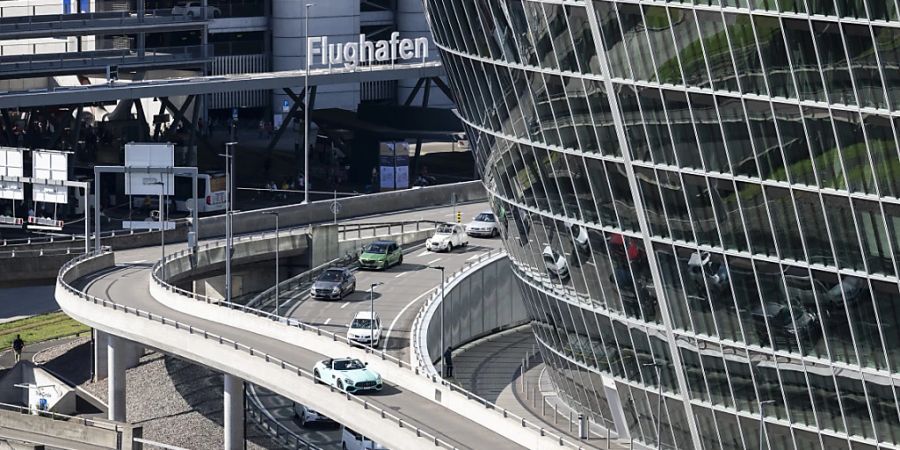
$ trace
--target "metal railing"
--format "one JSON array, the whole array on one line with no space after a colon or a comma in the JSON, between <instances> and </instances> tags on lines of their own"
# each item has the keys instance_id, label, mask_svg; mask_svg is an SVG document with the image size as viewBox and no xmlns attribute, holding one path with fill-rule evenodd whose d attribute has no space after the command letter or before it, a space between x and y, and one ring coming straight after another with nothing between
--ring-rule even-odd
<instances>
[{"instance_id":1,"label":"metal railing","mask_svg":"<svg viewBox=\"0 0 900 450\"><path fill-rule=\"evenodd\" d=\"M359 348L345 336L300 321L293 318L285 317L244 305L234 303L185 290L167 283L161 276L163 265L193 253L189 249L168 256L163 260L156 263L151 270L151 281L167 291L195 300L264 318L284 325L330 338L336 342L341 342L350 347ZM420 376L453 392L459 393L477 404L482 408L495 411L504 418L510 419L520 424L522 428L538 432L542 436L547 436L558 442L560 446L567 446L573 448L582 449L579 444L559 434L554 433L540 424L534 423L486 399L475 394L456 384L448 382L437 375L423 371L419 366L390 355L384 350L374 349L370 347L363 347L365 352L379 358L384 361L389 361L401 368L408 369L415 375ZM453 274L457 276L466 269ZM451 276L450 281L454 280L456 276ZM167 275L172 274L167 270Z\"/></svg>"},{"instance_id":2,"label":"metal railing","mask_svg":"<svg viewBox=\"0 0 900 450\"><path fill-rule=\"evenodd\" d=\"M90 51L79 51L69 50L50 53L19 54L8 55L8 51L16 51L5 47L0 48L0 72L4 72L51 69L62 67L76 66L83 67L102 67L108 65L119 65L156 64L170 62L188 62L213 57L213 45L188 45L180 46L153 48L148 48L142 52L135 49L105 49Z\"/></svg>"},{"instance_id":3,"label":"metal railing","mask_svg":"<svg viewBox=\"0 0 900 450\"><path fill-rule=\"evenodd\" d=\"M87 26L96 21L103 21L102 26L131 26L143 23L151 24L192 22L203 19L202 8L197 6L198 14L183 14L173 13L173 8L163 9L146 9L142 17L134 11L113 11L74 13L66 14L60 12L58 7L54 10L32 5L30 6L10 6L0 7L0 32L18 31L51 30L72 26Z\"/></svg>"},{"instance_id":4,"label":"metal railing","mask_svg":"<svg viewBox=\"0 0 900 450\"><path fill-rule=\"evenodd\" d=\"M124 314L146 319L183 332L198 336L231 349L247 353L265 363L273 365L298 377L308 379L314 383L320 383L311 372L253 347L180 321L169 319L163 316L96 297L76 289L70 285L66 278L67 272L80 263L92 258L112 252L108 249L104 249L99 252L92 252L74 259L68 262L59 269L58 282L65 290L83 300L114 311L120 311ZM410 429L416 436L427 440L435 446L456 450L452 444L431 433L412 424L409 418L402 417L389 410L380 407L367 400L347 392L340 390L329 384L328 387L331 392L339 392L348 401L352 401L367 410L371 410L380 415L382 419L395 424L400 428ZM178 289L159 281L154 269L154 281L161 284L171 291ZM257 311L264 316L273 316L268 314ZM157 263L155 270L161 265ZM295 322L294 326L298 326L299 322ZM231 305L237 307L242 305Z\"/></svg>"},{"instance_id":5,"label":"metal railing","mask_svg":"<svg viewBox=\"0 0 900 450\"><path fill-rule=\"evenodd\" d=\"M30 257L55 256L77 254L83 254L85 250L83 246L78 246L74 247L57 248L43 249L25 249L0 252L0 259L6 259L20 257Z\"/></svg>"},{"instance_id":6,"label":"metal railing","mask_svg":"<svg viewBox=\"0 0 900 450\"><path fill-rule=\"evenodd\" d=\"M112 422L93 420L89 418L68 415L47 411L39 410L31 407L4 403L0 403L0 409L16 412L23 414L32 414L41 417L49 418L54 420L65 421L80 424L84 426L97 428L105 430L119 433L123 432L127 428Z\"/></svg>"}]
</instances>

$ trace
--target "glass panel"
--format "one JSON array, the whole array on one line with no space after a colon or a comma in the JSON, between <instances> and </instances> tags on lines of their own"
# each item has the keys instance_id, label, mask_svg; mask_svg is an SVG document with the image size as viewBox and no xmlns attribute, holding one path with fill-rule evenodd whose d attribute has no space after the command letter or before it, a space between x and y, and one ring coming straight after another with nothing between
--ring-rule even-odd
<instances>
[{"instance_id":1,"label":"glass panel","mask_svg":"<svg viewBox=\"0 0 900 450\"><path fill-rule=\"evenodd\" d=\"M768 85L771 96L778 97L795 98L796 94L791 73L791 67L788 61L784 38L781 31L781 25L778 18L762 16L754 16L754 23L756 27L757 37L760 44L760 52L763 58L763 66L768 79Z\"/></svg>"},{"instance_id":2,"label":"glass panel","mask_svg":"<svg viewBox=\"0 0 900 450\"><path fill-rule=\"evenodd\" d=\"M887 108L877 59L874 48L874 42L868 27L861 25L843 24L843 29L851 68L853 75L858 97L862 106L881 108Z\"/></svg>"},{"instance_id":3,"label":"glass panel","mask_svg":"<svg viewBox=\"0 0 900 450\"><path fill-rule=\"evenodd\" d=\"M736 65L742 91L746 93L755 93L761 95L767 95L764 78L764 71L761 65L750 17L742 14L724 14L727 32L731 42L733 57Z\"/></svg>"},{"instance_id":4,"label":"glass panel","mask_svg":"<svg viewBox=\"0 0 900 450\"><path fill-rule=\"evenodd\" d=\"M825 101L826 97L812 36L808 20L783 19L782 23L795 76L797 80L800 98L808 100Z\"/></svg>"},{"instance_id":5,"label":"glass panel","mask_svg":"<svg viewBox=\"0 0 900 450\"><path fill-rule=\"evenodd\" d=\"M694 125L700 142L700 151L707 171L723 173L728 173L730 169L724 142L722 135L722 130L717 110L712 95L689 94Z\"/></svg>"},{"instance_id":6,"label":"glass panel","mask_svg":"<svg viewBox=\"0 0 900 450\"><path fill-rule=\"evenodd\" d=\"M841 103L855 106L856 102L849 71L847 60L838 24L830 22L813 21L813 29L817 44L818 51L825 79L825 84L829 94L829 98L832 103Z\"/></svg>"}]
</instances>

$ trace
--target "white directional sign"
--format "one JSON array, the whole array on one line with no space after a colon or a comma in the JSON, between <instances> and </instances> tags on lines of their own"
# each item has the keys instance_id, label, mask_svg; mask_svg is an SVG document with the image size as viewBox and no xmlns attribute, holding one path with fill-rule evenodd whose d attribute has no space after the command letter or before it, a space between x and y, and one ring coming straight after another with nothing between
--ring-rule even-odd
<instances>
[{"instance_id":1,"label":"white directional sign","mask_svg":"<svg viewBox=\"0 0 900 450\"><path fill-rule=\"evenodd\" d=\"M0 147L0 176L9 177L16 177L20 178L24 176L24 169L23 150L18 148ZM24 183L15 181L0 181L0 199L24 200Z\"/></svg>"},{"instance_id":2,"label":"white directional sign","mask_svg":"<svg viewBox=\"0 0 900 450\"><path fill-rule=\"evenodd\" d=\"M62 152L45 150L32 150L32 165L33 172L32 197L35 202L42 202L62 204L68 203L68 188L63 183L68 180L68 154ZM41 183L40 180L54 181L59 183Z\"/></svg>"},{"instance_id":3,"label":"white directional sign","mask_svg":"<svg viewBox=\"0 0 900 450\"><path fill-rule=\"evenodd\" d=\"M141 169L154 168L170 168L174 166L174 144L168 143L130 143L125 145L126 189L126 195L159 195L161 187L159 183L163 183L165 190L165 195L174 195L174 173L155 173L141 172Z\"/></svg>"}]
</instances>

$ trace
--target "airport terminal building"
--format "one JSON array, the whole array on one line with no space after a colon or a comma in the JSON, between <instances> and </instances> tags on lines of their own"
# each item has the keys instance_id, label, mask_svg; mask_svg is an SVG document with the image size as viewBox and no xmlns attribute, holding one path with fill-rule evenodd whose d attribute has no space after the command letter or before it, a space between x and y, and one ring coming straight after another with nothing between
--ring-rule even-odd
<instances>
[{"instance_id":1,"label":"airport terminal building","mask_svg":"<svg viewBox=\"0 0 900 450\"><path fill-rule=\"evenodd\" d=\"M900 447L900 289L900 159L897 140L900 123L900 10L895 0L712 0L689 2L642 0L426 0L426 13L474 147L481 175L503 226L503 237L528 304L535 334L555 385L569 404L619 434L664 449L868 449Z\"/></svg>"}]
</instances>

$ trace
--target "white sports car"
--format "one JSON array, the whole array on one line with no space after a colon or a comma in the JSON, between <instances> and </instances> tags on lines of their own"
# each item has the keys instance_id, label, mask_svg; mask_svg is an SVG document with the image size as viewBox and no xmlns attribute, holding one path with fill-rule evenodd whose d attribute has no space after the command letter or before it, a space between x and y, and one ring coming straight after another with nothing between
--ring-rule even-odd
<instances>
[{"instance_id":1,"label":"white sports car","mask_svg":"<svg viewBox=\"0 0 900 450\"><path fill-rule=\"evenodd\" d=\"M367 368L367 364L353 358L337 358L323 360L316 363L314 367L314 375L317 382L328 384L349 393L371 390L380 391L383 386L381 375Z\"/></svg>"}]
</instances>

